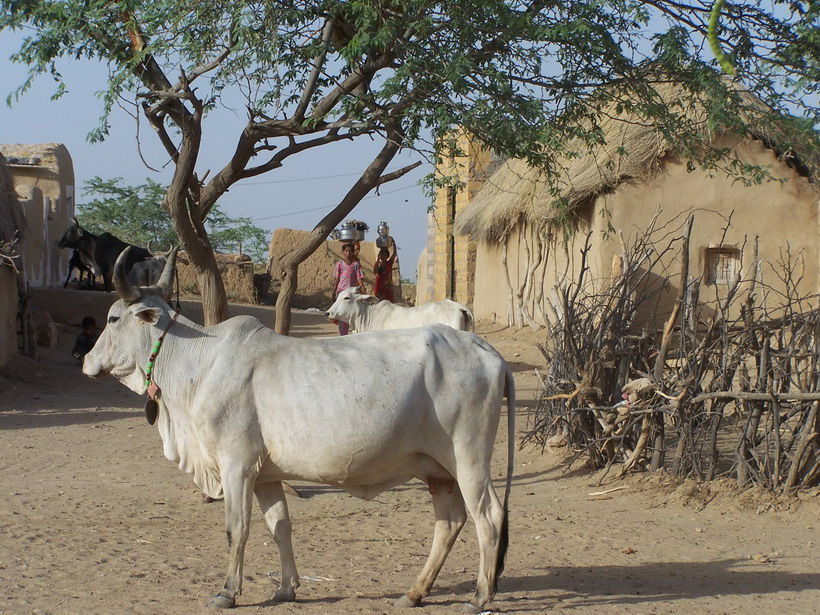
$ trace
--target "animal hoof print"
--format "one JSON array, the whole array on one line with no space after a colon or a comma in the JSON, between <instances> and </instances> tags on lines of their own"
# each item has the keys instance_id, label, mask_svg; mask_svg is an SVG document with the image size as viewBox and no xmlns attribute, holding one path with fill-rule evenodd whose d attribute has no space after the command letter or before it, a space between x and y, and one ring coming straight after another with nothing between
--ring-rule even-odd
<instances>
[{"instance_id":1,"label":"animal hoof print","mask_svg":"<svg viewBox=\"0 0 820 615\"><path fill-rule=\"evenodd\" d=\"M208 602L207 607L215 609L227 609L235 607L235 599L231 599L221 595L222 594L218 594Z\"/></svg>"},{"instance_id":2,"label":"animal hoof print","mask_svg":"<svg viewBox=\"0 0 820 615\"><path fill-rule=\"evenodd\" d=\"M406 595L402 595L394 604L396 607L405 608L417 607L420 603L420 599L412 599Z\"/></svg>"}]
</instances>

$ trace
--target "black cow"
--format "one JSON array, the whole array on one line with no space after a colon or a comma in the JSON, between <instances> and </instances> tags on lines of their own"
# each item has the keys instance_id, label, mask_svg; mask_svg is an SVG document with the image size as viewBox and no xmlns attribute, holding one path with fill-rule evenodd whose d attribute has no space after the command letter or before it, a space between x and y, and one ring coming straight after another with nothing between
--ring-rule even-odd
<instances>
[{"instance_id":1,"label":"black cow","mask_svg":"<svg viewBox=\"0 0 820 615\"><path fill-rule=\"evenodd\" d=\"M82 287L83 279L86 278L86 285L90 288L94 288L95 280L94 263L85 261L81 253L78 249L74 249L68 265L68 270L66 279L64 283L64 288L66 288L71 278L72 272L76 269L78 273L78 288Z\"/></svg>"},{"instance_id":2,"label":"black cow","mask_svg":"<svg viewBox=\"0 0 820 615\"><path fill-rule=\"evenodd\" d=\"M112 280L114 265L119 254L130 245L107 232L96 235L82 228L76 218L72 218L72 223L58 243L59 248L72 248L78 250L86 263L90 260L96 270L103 278L105 292L109 292L113 289ZM135 263L151 258L152 254L147 249L133 245L128 254L125 266L126 272L130 271Z\"/></svg>"}]
</instances>

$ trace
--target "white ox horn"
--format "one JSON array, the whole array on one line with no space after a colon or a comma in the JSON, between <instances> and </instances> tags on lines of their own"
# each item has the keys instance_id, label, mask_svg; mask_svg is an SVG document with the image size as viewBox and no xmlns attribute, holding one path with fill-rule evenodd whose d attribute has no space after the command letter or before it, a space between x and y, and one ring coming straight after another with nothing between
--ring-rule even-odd
<instances>
[{"instance_id":1,"label":"white ox horn","mask_svg":"<svg viewBox=\"0 0 820 615\"><path fill-rule=\"evenodd\" d=\"M157 285L160 289L166 302L170 303L173 293L173 279L177 254L179 247L173 247L168 254L164 268Z\"/></svg>"},{"instance_id":2,"label":"white ox horn","mask_svg":"<svg viewBox=\"0 0 820 615\"><path fill-rule=\"evenodd\" d=\"M124 302L134 302L141 298L142 294L139 288L132 285L127 277L126 270L126 263L128 255L131 249L131 245L121 252L116 261L114 266L113 277L114 286L117 293Z\"/></svg>"}]
</instances>

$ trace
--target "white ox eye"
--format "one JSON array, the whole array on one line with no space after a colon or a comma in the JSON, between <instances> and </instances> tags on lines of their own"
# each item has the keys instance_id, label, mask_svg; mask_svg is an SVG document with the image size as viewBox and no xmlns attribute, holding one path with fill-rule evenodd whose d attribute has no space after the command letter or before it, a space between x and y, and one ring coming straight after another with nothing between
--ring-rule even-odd
<instances>
[{"instance_id":1,"label":"white ox eye","mask_svg":"<svg viewBox=\"0 0 820 615\"><path fill-rule=\"evenodd\" d=\"M109 324L117 322L119 319L119 317L117 316L109 316L107 321Z\"/></svg>"}]
</instances>

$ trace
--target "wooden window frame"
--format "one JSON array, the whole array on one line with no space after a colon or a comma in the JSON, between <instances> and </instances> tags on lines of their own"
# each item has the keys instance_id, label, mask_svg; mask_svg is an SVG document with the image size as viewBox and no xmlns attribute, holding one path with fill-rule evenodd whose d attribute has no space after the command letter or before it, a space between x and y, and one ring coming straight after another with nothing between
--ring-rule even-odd
<instances>
[{"instance_id":1,"label":"wooden window frame","mask_svg":"<svg viewBox=\"0 0 820 615\"><path fill-rule=\"evenodd\" d=\"M713 286L726 286L734 284L740 272L741 265L740 260L740 249L734 246L721 245L705 248L704 255L704 265L705 267L704 276L705 284Z\"/></svg>"}]
</instances>

